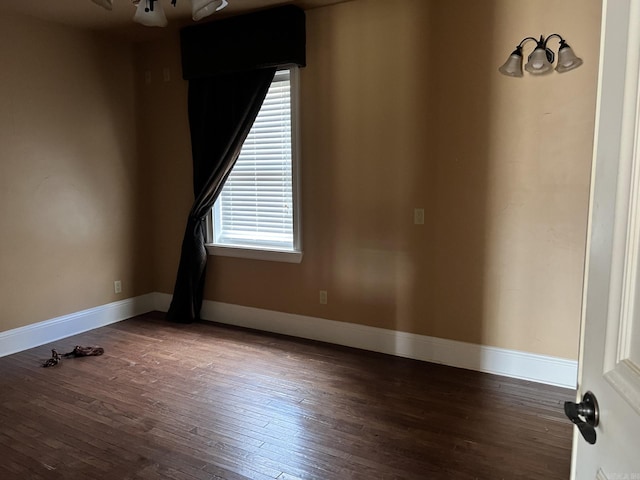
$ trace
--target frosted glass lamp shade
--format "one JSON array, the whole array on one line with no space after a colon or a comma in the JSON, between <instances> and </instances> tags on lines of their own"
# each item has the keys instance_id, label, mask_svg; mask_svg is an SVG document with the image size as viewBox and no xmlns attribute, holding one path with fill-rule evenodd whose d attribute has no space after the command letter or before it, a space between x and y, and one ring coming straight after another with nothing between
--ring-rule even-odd
<instances>
[{"instance_id":1,"label":"frosted glass lamp shade","mask_svg":"<svg viewBox=\"0 0 640 480\"><path fill-rule=\"evenodd\" d=\"M112 0L92 0L94 3L106 9L107 10L111 11L113 8Z\"/></svg>"},{"instance_id":2,"label":"frosted glass lamp shade","mask_svg":"<svg viewBox=\"0 0 640 480\"><path fill-rule=\"evenodd\" d=\"M229 3L225 0L192 0L192 17L195 22L225 8Z\"/></svg>"},{"instance_id":3,"label":"frosted glass lamp shade","mask_svg":"<svg viewBox=\"0 0 640 480\"><path fill-rule=\"evenodd\" d=\"M498 69L500 73L507 76L516 77L523 77L523 64L522 47L518 47L510 55L504 64Z\"/></svg>"},{"instance_id":4,"label":"frosted glass lamp shade","mask_svg":"<svg viewBox=\"0 0 640 480\"><path fill-rule=\"evenodd\" d=\"M133 19L136 22L146 26L161 27L167 26L168 22L160 1L152 0L140 0Z\"/></svg>"},{"instance_id":5,"label":"frosted glass lamp shade","mask_svg":"<svg viewBox=\"0 0 640 480\"><path fill-rule=\"evenodd\" d=\"M577 57L571 48L566 42L562 41L558 53L558 57L556 69L557 73L563 73L576 68L582 65L583 61L581 58Z\"/></svg>"},{"instance_id":6,"label":"frosted glass lamp shade","mask_svg":"<svg viewBox=\"0 0 640 480\"><path fill-rule=\"evenodd\" d=\"M544 47L539 45L533 52L529 57L527 64L525 66L525 70L532 74L536 75L540 75L550 73L553 69L553 68L547 56L547 51Z\"/></svg>"}]
</instances>

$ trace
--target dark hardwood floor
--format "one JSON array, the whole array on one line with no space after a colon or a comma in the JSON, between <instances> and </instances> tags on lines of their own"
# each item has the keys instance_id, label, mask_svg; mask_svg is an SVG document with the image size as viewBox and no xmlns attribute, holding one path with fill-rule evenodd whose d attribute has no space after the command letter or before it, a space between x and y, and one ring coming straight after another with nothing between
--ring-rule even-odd
<instances>
[{"instance_id":1,"label":"dark hardwood floor","mask_svg":"<svg viewBox=\"0 0 640 480\"><path fill-rule=\"evenodd\" d=\"M155 312L0 359L0 479L318 479L568 479L570 465L571 425L562 415L562 401L575 398L571 390L329 345L210 324L172 325ZM54 346L60 353L72 350L75 345L98 345L105 348L104 356L67 359L54 368L40 368Z\"/></svg>"}]
</instances>

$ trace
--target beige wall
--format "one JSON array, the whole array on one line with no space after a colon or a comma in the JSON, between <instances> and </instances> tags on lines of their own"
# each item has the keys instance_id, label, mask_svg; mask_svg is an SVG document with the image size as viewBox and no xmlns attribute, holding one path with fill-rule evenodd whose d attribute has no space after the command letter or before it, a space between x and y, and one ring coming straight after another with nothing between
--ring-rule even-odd
<instances>
[{"instance_id":1,"label":"beige wall","mask_svg":"<svg viewBox=\"0 0 640 480\"><path fill-rule=\"evenodd\" d=\"M3 15L0 21L0 332L151 291L148 264L150 256L142 246L140 207L136 139L133 50L130 44L97 38L90 34L21 17ZM123 295L114 295L112 282L118 278L122 281Z\"/></svg>"},{"instance_id":2,"label":"beige wall","mask_svg":"<svg viewBox=\"0 0 640 480\"><path fill-rule=\"evenodd\" d=\"M177 34L170 34L166 40L137 45L135 50L137 87L139 106L139 141L142 163L148 183L145 187L153 206L149 211L151 222L149 249L153 256L154 291L172 293L187 215L193 202L192 175L190 141L187 111L187 82L182 79L180 50ZM165 68L169 74L169 80L165 82Z\"/></svg>"},{"instance_id":3,"label":"beige wall","mask_svg":"<svg viewBox=\"0 0 640 480\"><path fill-rule=\"evenodd\" d=\"M592 0L517 2L497 1L359 0L307 12L308 66L302 70L302 166L304 258L300 265L217 257L210 260L206 291L208 299L575 359L577 355L582 278L599 43L600 1ZM186 213L191 202L188 142L177 133L157 149L153 159L159 172L154 181L160 223L155 226L156 290L171 293ZM496 69L524 36L560 32L586 61L582 68L565 74L515 79L499 75ZM143 67L159 78L163 65L180 68L176 39L140 48ZM154 86L183 119L184 81ZM144 120L164 129L167 106L150 102ZM425 208L425 226L413 226L413 207ZM329 305L318 305L318 290L328 289Z\"/></svg>"},{"instance_id":4,"label":"beige wall","mask_svg":"<svg viewBox=\"0 0 640 480\"><path fill-rule=\"evenodd\" d=\"M307 12L308 66L302 70L302 166L304 258L300 265L211 257L205 295L207 299L576 359L599 42L600 0L541 1L407 0L356 0ZM180 60L177 35L168 31L165 40L137 46L134 56L126 44L104 43L89 35L21 20L0 19L0 58L5 67L0 78L0 219L0 297L2 330L115 300L111 281L122 278L126 297L149 291L172 292L185 219L192 200L189 135L186 117L186 83L179 78ZM583 67L567 74L515 79L500 76L496 70L521 37L560 32L586 61ZM413 207L425 208L425 226L412 225ZM135 101L139 109L138 145L140 164L136 163ZM318 305L319 289L329 290L329 305ZM170 81L163 81L164 68L170 69Z\"/></svg>"}]
</instances>

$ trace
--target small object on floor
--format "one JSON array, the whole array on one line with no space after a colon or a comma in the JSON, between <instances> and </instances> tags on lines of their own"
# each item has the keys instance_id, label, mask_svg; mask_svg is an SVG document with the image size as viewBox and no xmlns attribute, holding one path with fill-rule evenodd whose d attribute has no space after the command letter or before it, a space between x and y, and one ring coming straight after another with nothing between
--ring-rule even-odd
<instances>
[{"instance_id":1,"label":"small object on floor","mask_svg":"<svg viewBox=\"0 0 640 480\"><path fill-rule=\"evenodd\" d=\"M94 346L82 347L84 346L75 346L72 352L69 352L62 355L65 358L73 357L98 356L104 354L104 350L102 347Z\"/></svg>"},{"instance_id":2,"label":"small object on floor","mask_svg":"<svg viewBox=\"0 0 640 480\"><path fill-rule=\"evenodd\" d=\"M42 364L42 367L50 367L58 365L61 362L62 358L71 358L91 356L98 356L104 354L104 348L97 346L90 346L86 347L80 346L75 346L73 351L61 355L54 349L52 349L52 358L49 359Z\"/></svg>"},{"instance_id":3,"label":"small object on floor","mask_svg":"<svg viewBox=\"0 0 640 480\"><path fill-rule=\"evenodd\" d=\"M58 365L61 359L60 355L59 355L55 349L52 349L52 357L46 361L42 364L42 367L50 367Z\"/></svg>"}]
</instances>

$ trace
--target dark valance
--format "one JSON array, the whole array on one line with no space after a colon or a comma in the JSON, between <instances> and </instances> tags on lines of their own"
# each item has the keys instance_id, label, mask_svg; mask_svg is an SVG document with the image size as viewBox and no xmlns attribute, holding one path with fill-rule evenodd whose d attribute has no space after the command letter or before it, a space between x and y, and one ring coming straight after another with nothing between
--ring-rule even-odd
<instances>
[{"instance_id":1,"label":"dark valance","mask_svg":"<svg viewBox=\"0 0 640 480\"><path fill-rule=\"evenodd\" d=\"M184 28L181 32L181 45L183 76L185 80L215 76L221 74L267 68L297 65L302 67L306 65L305 48L305 15L303 10L292 5L285 6Z\"/></svg>"}]
</instances>

